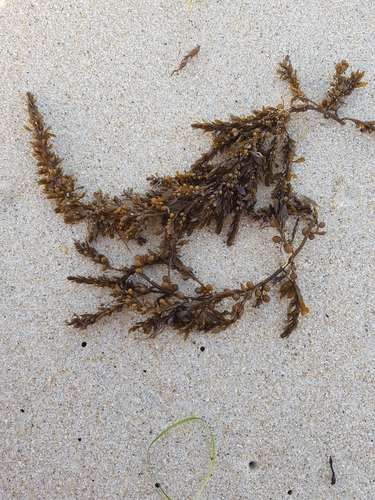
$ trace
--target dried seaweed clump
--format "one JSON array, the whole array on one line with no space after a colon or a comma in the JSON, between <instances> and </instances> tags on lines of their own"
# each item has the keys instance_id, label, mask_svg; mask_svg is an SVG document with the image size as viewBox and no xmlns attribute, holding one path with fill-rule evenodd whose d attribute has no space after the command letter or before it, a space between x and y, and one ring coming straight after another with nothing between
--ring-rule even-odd
<instances>
[{"instance_id":1,"label":"dried seaweed clump","mask_svg":"<svg viewBox=\"0 0 375 500\"><path fill-rule=\"evenodd\" d=\"M232 116L228 122L219 121L193 124L193 128L210 133L213 137L212 147L185 172L165 177L149 177L150 189L142 195L126 188L120 196L109 197L98 190L91 201L85 201L85 195L75 184L74 176L64 174L60 160L51 149L50 138L54 136L46 126L32 94L27 94L30 127L26 127L33 135L32 145L45 195L55 201L55 211L62 214L66 223L73 224L85 218L88 225L88 241L75 243L77 251L101 266L103 272L110 271L95 277L69 276L70 281L109 288L112 301L90 314L75 315L68 324L83 329L116 311L127 309L137 310L142 317L129 331L140 329L150 337L154 337L168 325L187 337L191 331L218 333L241 319L247 301L258 307L269 303L271 288L277 288L281 297L289 300L286 323L280 336L288 337L298 324L299 316L309 313L298 285L296 257L308 243L324 233L324 222L319 222L316 204L308 198L294 192L291 182L293 177L292 165L305 159L295 159L295 142L289 135L287 125L294 113L314 111L343 125L348 121L353 122L360 131L370 133L375 130L375 121L367 122L337 115L345 97L366 84L362 79L364 73L357 71L345 76L348 65L345 61L338 63L327 96L320 102L312 101L300 87L296 73L287 55L278 70L280 78L288 83L292 98L289 107L279 104L275 107L265 107L244 118ZM234 289L215 290L214 285L201 282L192 269L183 262L180 253L186 238L198 230L213 224L220 235L227 218L230 222L226 244L232 245L242 223L253 223L274 228L273 244L279 245L285 256L285 263L260 282L254 284L251 279ZM113 267L105 255L100 254L91 243L99 236L117 236L124 242L135 240L140 246L146 242L148 230L158 228L160 246L135 256L131 264L120 268ZM257 190L262 184L271 188L269 205L257 207ZM148 271L155 266L164 266L165 274L160 282L154 281ZM196 281L195 293L184 294L180 288L184 280ZM172 278L171 270L175 276L180 276L181 281Z\"/></svg>"}]
</instances>

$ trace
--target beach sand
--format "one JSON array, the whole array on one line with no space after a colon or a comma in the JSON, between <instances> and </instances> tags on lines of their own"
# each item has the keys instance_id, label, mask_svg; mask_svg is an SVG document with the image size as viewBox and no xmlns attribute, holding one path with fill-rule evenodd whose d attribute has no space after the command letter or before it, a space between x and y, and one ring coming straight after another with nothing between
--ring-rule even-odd
<instances>
[{"instance_id":1,"label":"beach sand","mask_svg":"<svg viewBox=\"0 0 375 500\"><path fill-rule=\"evenodd\" d=\"M193 0L191 7L186 0L80 0L74 1L0 0L0 112L1 293L0 448L0 495L1 499L157 499L162 497L147 462L147 447L168 426L188 416L200 416L210 425L218 453L214 473L201 498L209 500L250 499L375 499L374 283L375 135L361 134L351 125L344 126L309 113L294 116L289 128L298 154L307 160L295 165L295 190L315 200L328 234L311 242L298 258L299 284L310 311L289 339L280 339L286 308L274 295L267 306L256 310L249 304L239 324L217 335L192 333L186 341L169 328L152 341L127 331L138 318L135 314L118 313L82 332L64 324L73 315L92 311L110 299L104 290L67 282L68 275L98 275L98 269L74 250L74 239L86 240L86 224L65 225L50 200L42 196L29 143L25 94L32 91L48 125L52 125L54 150L90 197L98 189L118 196L127 186L143 192L148 186L146 177L152 174L168 175L186 170L210 145L210 137L190 128L190 123L252 114L252 110L289 101L288 86L275 75L278 64L289 53L305 91L319 101L326 95L336 62L346 58L352 69L366 70L367 86L347 98L344 115L375 121L375 3L358 1L288 0ZM219 288L269 275L279 257L267 231L245 224L232 248L211 229L195 233L183 252L203 281ZM181 427L158 450L156 471L172 500L193 498L210 466L210 449L206 429L197 421ZM100 239L96 246L119 265L127 265L138 248L131 243L128 249L116 239ZM182 70L171 76L185 55L198 44L202 49ZM338 482L331 485L330 455Z\"/></svg>"}]
</instances>

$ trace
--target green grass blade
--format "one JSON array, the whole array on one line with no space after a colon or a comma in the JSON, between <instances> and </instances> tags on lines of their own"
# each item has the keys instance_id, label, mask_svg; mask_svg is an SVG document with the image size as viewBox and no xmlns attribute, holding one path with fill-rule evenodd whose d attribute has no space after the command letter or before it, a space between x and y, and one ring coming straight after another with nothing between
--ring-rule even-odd
<instances>
[{"instance_id":1,"label":"green grass blade","mask_svg":"<svg viewBox=\"0 0 375 500\"><path fill-rule=\"evenodd\" d=\"M216 453L214 437L210 427L205 420L201 419L203 418L193 416L179 421L171 425L163 431L152 441L147 450L147 460L150 468L157 484L159 484L159 488L160 490L168 500L172 500L171 499L161 485L156 476L154 472L151 464L150 453L152 447L160 438L173 429L187 422L192 421L198 421L202 422L208 431L210 437L211 443L211 464L210 469L201 486L196 496L196 500L199 500L208 482L213 474L214 468L215 467Z\"/></svg>"}]
</instances>

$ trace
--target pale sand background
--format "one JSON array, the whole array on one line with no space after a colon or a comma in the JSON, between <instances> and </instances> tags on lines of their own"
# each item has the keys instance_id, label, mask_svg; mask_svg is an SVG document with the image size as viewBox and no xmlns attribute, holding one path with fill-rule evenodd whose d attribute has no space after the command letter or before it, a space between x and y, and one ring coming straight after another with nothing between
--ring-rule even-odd
<instances>
[{"instance_id":1,"label":"pale sand background","mask_svg":"<svg viewBox=\"0 0 375 500\"><path fill-rule=\"evenodd\" d=\"M136 317L120 314L81 333L63 324L73 314L96 310L97 303L107 300L106 292L68 283L67 275L98 273L98 269L74 251L73 238L85 239L85 225L65 226L38 186L27 132L24 93L31 90L56 135L54 150L65 159L64 165L90 193L99 188L118 195L124 186L146 189L146 175L186 169L209 146L209 139L188 125L201 119L227 118L229 114L248 115L256 107L276 104L289 93L274 73L278 62L289 52L305 89L318 100L324 96L335 62L345 57L355 69L365 69L368 86L349 98L346 114L375 120L375 3L369 0L284 0L196 0L189 9L185 0L76 1L0 0L0 61L1 323L1 461L0 499L161 499L145 461L147 445L164 428L182 418L197 414L211 424L219 454L214 474L202 499L375 499L374 279L375 137L360 135L351 126L341 127L318 116L296 117L291 129L307 162L296 165L296 190L316 200L329 233L308 246L298 260L301 287L311 312L288 341L279 338L286 308L275 299L260 311L249 307L238 326L216 336L194 334L186 342L169 330L153 341L141 341L126 332ZM263 276L280 256L269 242L270 233L250 227L242 229L236 245L230 250L210 231L196 235L186 253L204 281L221 286ZM209 453L204 436L197 427L181 432L179 445L164 449L170 464L171 498L192 498L191 487L203 477L208 458L194 459L195 451ZM124 248L116 241L97 244L119 263L130 262ZM196 44L201 44L201 53L171 79L170 73ZM330 486L329 455L333 456L338 484ZM248 468L250 460L259 463L255 470Z\"/></svg>"}]
</instances>

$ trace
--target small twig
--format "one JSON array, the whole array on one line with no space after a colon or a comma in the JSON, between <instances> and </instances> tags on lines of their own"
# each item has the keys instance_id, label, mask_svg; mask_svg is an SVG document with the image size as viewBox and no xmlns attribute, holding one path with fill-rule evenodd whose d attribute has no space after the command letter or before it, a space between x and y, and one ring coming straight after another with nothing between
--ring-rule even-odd
<instances>
[{"instance_id":1,"label":"small twig","mask_svg":"<svg viewBox=\"0 0 375 500\"><path fill-rule=\"evenodd\" d=\"M333 460L331 455L329 461L330 467L332 472L331 485L335 485L336 483L336 477L333 467Z\"/></svg>"}]
</instances>

